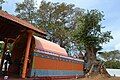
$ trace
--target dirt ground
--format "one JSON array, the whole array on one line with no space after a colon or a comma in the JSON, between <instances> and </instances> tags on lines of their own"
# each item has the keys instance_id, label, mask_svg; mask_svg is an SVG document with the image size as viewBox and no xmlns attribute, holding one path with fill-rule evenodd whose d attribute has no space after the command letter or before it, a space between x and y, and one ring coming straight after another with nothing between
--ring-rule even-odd
<instances>
[{"instance_id":1,"label":"dirt ground","mask_svg":"<svg viewBox=\"0 0 120 80\"><path fill-rule=\"evenodd\" d=\"M74 79L69 79L72 80L120 80L120 77L111 77L109 78L103 75L99 74L93 77L86 78Z\"/></svg>"}]
</instances>

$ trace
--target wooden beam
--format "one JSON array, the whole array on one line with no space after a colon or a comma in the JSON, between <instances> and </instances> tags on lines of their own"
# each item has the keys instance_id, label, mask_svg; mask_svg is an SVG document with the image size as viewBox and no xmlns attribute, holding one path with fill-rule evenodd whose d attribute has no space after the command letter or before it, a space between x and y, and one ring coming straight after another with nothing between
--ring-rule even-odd
<instances>
[{"instance_id":1,"label":"wooden beam","mask_svg":"<svg viewBox=\"0 0 120 80\"><path fill-rule=\"evenodd\" d=\"M32 38L32 36L33 32L30 30L26 31L28 32L28 35L26 48L24 61L23 65L22 78L25 78L26 76L27 65L28 63L30 50L30 46Z\"/></svg>"}]
</instances>

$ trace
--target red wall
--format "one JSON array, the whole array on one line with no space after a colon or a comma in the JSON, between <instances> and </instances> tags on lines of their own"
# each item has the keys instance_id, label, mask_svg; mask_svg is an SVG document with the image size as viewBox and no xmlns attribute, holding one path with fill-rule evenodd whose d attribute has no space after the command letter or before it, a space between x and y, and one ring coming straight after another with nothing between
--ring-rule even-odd
<instances>
[{"instance_id":1,"label":"red wall","mask_svg":"<svg viewBox=\"0 0 120 80\"><path fill-rule=\"evenodd\" d=\"M79 70L83 71L83 64L81 63L82 64L78 63L68 62L67 61L55 60L44 58L38 56L34 56L33 61L33 67L32 65L33 69L40 69L53 70Z\"/></svg>"}]
</instances>

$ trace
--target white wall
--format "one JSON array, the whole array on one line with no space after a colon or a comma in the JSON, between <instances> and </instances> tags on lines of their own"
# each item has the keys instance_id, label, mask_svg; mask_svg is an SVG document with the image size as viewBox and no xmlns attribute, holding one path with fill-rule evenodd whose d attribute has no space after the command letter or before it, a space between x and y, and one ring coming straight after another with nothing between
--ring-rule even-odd
<instances>
[{"instance_id":1,"label":"white wall","mask_svg":"<svg viewBox=\"0 0 120 80\"><path fill-rule=\"evenodd\" d=\"M120 69L106 69L111 76L114 76L115 74L116 77L120 77Z\"/></svg>"}]
</instances>

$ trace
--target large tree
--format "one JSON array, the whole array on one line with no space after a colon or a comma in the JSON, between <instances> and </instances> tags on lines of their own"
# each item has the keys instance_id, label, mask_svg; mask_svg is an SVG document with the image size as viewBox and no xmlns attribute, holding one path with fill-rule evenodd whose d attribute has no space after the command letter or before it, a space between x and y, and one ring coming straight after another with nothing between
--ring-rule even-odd
<instances>
[{"instance_id":1,"label":"large tree","mask_svg":"<svg viewBox=\"0 0 120 80\"><path fill-rule=\"evenodd\" d=\"M20 3L16 3L16 7L15 12L18 14L16 16L20 18L30 22L30 23L35 24L35 21L37 17L36 16L37 9L36 6L36 2L33 0L24 0L24 1Z\"/></svg>"},{"instance_id":2,"label":"large tree","mask_svg":"<svg viewBox=\"0 0 120 80\"><path fill-rule=\"evenodd\" d=\"M54 3L50 2L42 1L40 7L39 5L38 14L38 18L37 22L38 26L42 27L47 33L48 34L47 39L49 39L49 40L59 44L60 46L65 48L68 49L68 47L71 43L70 42L72 41L71 37L71 33L72 33L76 24L76 20L77 14L80 14L81 10L82 9L76 8L75 8L73 4L59 3Z\"/></svg>"},{"instance_id":3,"label":"large tree","mask_svg":"<svg viewBox=\"0 0 120 80\"><path fill-rule=\"evenodd\" d=\"M75 29L76 22L76 18L78 14L81 14L81 10L83 9L75 8L73 4L59 3L54 3L50 2L42 1L41 2L38 9L34 6L36 6L34 0L25 0L21 3L17 3L16 5L16 9L15 11L17 12L17 16L22 19L25 19L36 26L37 27L41 29L41 28L47 32L47 36L46 39L47 39L54 42L59 44L62 48L63 47L67 49L67 52L70 48L72 41L71 36L71 32L72 34L74 27Z\"/></svg>"},{"instance_id":4,"label":"large tree","mask_svg":"<svg viewBox=\"0 0 120 80\"><path fill-rule=\"evenodd\" d=\"M73 36L76 42L81 45L82 44L86 51L85 56L85 60L87 64L88 66L89 64L88 68L96 62L96 55L97 51L101 50L102 48L101 44L111 41L109 40L114 38L111 35L111 31L102 32L102 28L103 28L101 24L102 20L104 20L104 16L103 13L97 10L90 10L85 11L82 15L79 16L78 21L78 26L77 24L76 29L73 35L75 36Z\"/></svg>"}]
</instances>

